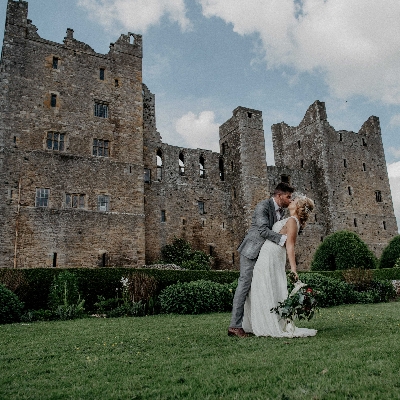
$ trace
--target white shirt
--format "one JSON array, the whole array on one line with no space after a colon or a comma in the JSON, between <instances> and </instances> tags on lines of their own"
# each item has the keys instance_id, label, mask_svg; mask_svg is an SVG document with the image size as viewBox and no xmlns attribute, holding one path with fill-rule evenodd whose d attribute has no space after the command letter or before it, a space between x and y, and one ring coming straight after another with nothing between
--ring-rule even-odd
<instances>
[{"instance_id":1,"label":"white shirt","mask_svg":"<svg viewBox=\"0 0 400 400\"><path fill-rule=\"evenodd\" d=\"M278 204L276 202L274 198L272 198L274 203L275 211L276 213L277 221L280 221L283 217L283 212L281 216L281 214L279 210L280 208ZM284 246L287 239L287 235L282 235L282 236L279 243L280 246Z\"/></svg>"}]
</instances>

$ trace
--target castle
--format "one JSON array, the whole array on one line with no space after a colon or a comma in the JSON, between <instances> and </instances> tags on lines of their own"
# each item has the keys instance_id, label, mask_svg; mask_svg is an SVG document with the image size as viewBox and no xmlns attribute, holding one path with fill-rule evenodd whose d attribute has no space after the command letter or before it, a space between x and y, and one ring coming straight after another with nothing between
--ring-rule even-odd
<instances>
[{"instance_id":1,"label":"castle","mask_svg":"<svg viewBox=\"0 0 400 400\"><path fill-rule=\"evenodd\" d=\"M156 127L155 97L142 81L142 37L132 33L122 34L106 54L98 54L90 46L75 39L73 29L68 29L62 44L42 39L28 17L28 2L8 0L5 31L0 70L0 266L13 268L48 267L111 267L116 266L137 267L157 261L162 246L172 241L174 236L186 238L194 247L213 255L215 269L239 268L239 256L236 250L247 230L255 204L268 196L278 182L286 181L315 200L316 210L299 240L297 258L299 269L307 269L314 251L327 234L344 229L357 232L377 256L397 231L378 118L370 117L357 132L337 131L328 123L324 103L317 101L310 106L298 127L291 127L284 123L273 125L272 130L276 166L266 166L262 111L240 107L235 109L231 118L220 127L220 153L164 144Z\"/></svg>"}]
</instances>

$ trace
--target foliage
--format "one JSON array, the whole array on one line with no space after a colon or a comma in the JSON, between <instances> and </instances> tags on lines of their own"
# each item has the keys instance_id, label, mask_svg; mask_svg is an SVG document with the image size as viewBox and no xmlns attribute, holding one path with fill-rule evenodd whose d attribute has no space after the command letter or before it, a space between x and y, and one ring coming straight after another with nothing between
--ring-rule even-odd
<instances>
[{"instance_id":1,"label":"foliage","mask_svg":"<svg viewBox=\"0 0 400 400\"><path fill-rule=\"evenodd\" d=\"M393 238L383 250L383 251L380 258L379 263L380 268L391 268L395 267L397 262L400 257L400 235L398 235ZM400 265L397 266L398 268Z\"/></svg>"},{"instance_id":2,"label":"foliage","mask_svg":"<svg viewBox=\"0 0 400 400\"><path fill-rule=\"evenodd\" d=\"M202 313L227 311L231 309L234 291L230 285L226 285L204 280L180 283L169 286L160 293L159 298L161 312L166 313L191 314L198 314Z\"/></svg>"},{"instance_id":3,"label":"foliage","mask_svg":"<svg viewBox=\"0 0 400 400\"><path fill-rule=\"evenodd\" d=\"M161 290L170 285L179 282L188 282L202 279L209 280L220 283L229 283L238 278L240 271L190 271L172 270L120 268L72 268L68 269L46 268L12 269L0 268L0 283L4 274L22 274L26 284L23 290L17 292L20 299L28 310L38 310L47 308L48 304L49 290L54 278L64 271L68 271L74 274L77 279L79 293L85 300L85 307L88 312L93 312L95 309L95 304L98 300L98 296L102 296L107 299L116 297L116 289L121 290L121 278L126 276L130 277L138 274L143 274L151 280L156 282L156 291L147 302L152 302L151 298L155 298ZM150 281L146 283L148 293L151 286Z\"/></svg>"},{"instance_id":4,"label":"foliage","mask_svg":"<svg viewBox=\"0 0 400 400\"><path fill-rule=\"evenodd\" d=\"M365 243L361 240L357 234L349 231L338 231L326 237L317 249L314 255L311 265L311 271L319 271L342 270L355 268L370 269L376 268L377 262L376 258Z\"/></svg>"},{"instance_id":5,"label":"foliage","mask_svg":"<svg viewBox=\"0 0 400 400\"><path fill-rule=\"evenodd\" d=\"M400 268L400 256L396 261L395 266L394 264L394 268Z\"/></svg>"},{"instance_id":6,"label":"foliage","mask_svg":"<svg viewBox=\"0 0 400 400\"><path fill-rule=\"evenodd\" d=\"M24 322L45 321L51 321L59 319L57 315L54 311L50 310L47 310L41 309L39 310L30 310L25 312L21 317L21 321Z\"/></svg>"},{"instance_id":7,"label":"foliage","mask_svg":"<svg viewBox=\"0 0 400 400\"><path fill-rule=\"evenodd\" d=\"M164 246L161 250L161 256L162 262L169 264L176 264L184 268L191 270L210 270L211 257L202 251L198 250L193 250L191 246L187 241L182 238L177 238L175 237L172 243Z\"/></svg>"},{"instance_id":8,"label":"foliage","mask_svg":"<svg viewBox=\"0 0 400 400\"><path fill-rule=\"evenodd\" d=\"M3 324L17 322L19 321L21 317L24 304L19 300L18 296L4 286L4 285L0 284L0 324Z\"/></svg>"},{"instance_id":9,"label":"foliage","mask_svg":"<svg viewBox=\"0 0 400 400\"><path fill-rule=\"evenodd\" d=\"M77 279L75 275L67 270L61 272L58 276L54 277L53 281L51 285L50 290L48 304L50 309L54 311L58 308L58 306L67 304L68 305L77 303L79 299L79 295Z\"/></svg>"},{"instance_id":10,"label":"foliage","mask_svg":"<svg viewBox=\"0 0 400 400\"><path fill-rule=\"evenodd\" d=\"M271 308L270 312L274 312L280 316L280 319L284 319L288 322L292 322L296 319L300 320L304 319L309 320L314 316L316 310L318 310L316 297L314 297L317 293L308 285L299 280L295 283L295 278L293 273L290 273L288 277L293 284L293 288L286 299L282 302L279 302L277 307Z\"/></svg>"}]
</instances>

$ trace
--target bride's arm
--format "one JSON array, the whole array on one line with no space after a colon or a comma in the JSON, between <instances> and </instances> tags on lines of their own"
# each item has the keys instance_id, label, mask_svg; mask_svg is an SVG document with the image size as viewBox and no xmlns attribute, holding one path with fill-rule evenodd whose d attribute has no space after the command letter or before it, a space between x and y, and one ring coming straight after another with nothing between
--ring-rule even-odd
<instances>
[{"instance_id":1,"label":"bride's arm","mask_svg":"<svg viewBox=\"0 0 400 400\"><path fill-rule=\"evenodd\" d=\"M294 218L290 218L285 225L287 229L287 233L286 248L288 258L291 270L293 272L297 275L296 268L297 270L295 255L295 245L297 237L297 231L298 229L297 224Z\"/></svg>"}]
</instances>

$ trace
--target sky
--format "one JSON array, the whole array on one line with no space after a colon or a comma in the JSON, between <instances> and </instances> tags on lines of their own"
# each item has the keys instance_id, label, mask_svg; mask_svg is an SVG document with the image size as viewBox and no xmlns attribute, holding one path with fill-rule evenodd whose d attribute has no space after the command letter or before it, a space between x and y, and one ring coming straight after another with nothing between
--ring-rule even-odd
<instances>
[{"instance_id":1,"label":"sky","mask_svg":"<svg viewBox=\"0 0 400 400\"><path fill-rule=\"evenodd\" d=\"M337 130L358 131L371 114L380 117L383 142L396 217L400 228L400 83L400 1L394 0L125 0L30 0L28 17L38 29L38 33L42 38L61 43L68 27L74 29L74 38L88 44L98 53L108 53L110 43L115 42L121 34L131 32L143 35L143 81L156 96L156 111L157 127L165 143L194 148L202 148L218 151L218 127L232 116L232 111L239 106L261 110L263 114L267 160L268 165L274 165L270 125L284 121L293 127L299 124L309 106L316 100L325 101L329 123ZM7 0L0 0L0 23L4 28ZM2 43L3 31L0 27L0 39Z\"/></svg>"}]
</instances>

